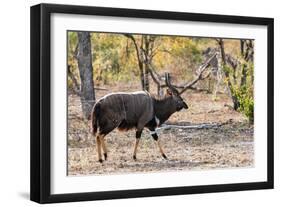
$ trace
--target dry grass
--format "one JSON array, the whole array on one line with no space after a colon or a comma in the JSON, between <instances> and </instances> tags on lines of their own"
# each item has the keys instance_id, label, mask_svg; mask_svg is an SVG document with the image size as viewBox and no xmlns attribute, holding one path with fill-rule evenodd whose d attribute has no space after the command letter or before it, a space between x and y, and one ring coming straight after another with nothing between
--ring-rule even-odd
<instances>
[{"instance_id":1,"label":"dry grass","mask_svg":"<svg viewBox=\"0 0 281 207\"><path fill-rule=\"evenodd\" d=\"M137 156L137 161L132 160L133 147L135 140L135 131L121 132L115 130L106 136L106 141L109 152L108 155L108 160L101 164L97 161L97 154L95 144L95 139L90 136L88 122L84 121L81 115L79 97L69 94L68 145L68 175L75 175L102 174L109 174L139 172L150 172L182 170L198 170L220 168L253 167L254 161L254 153L253 126L247 124L245 117L239 113L230 109L227 105L231 105L231 101L226 95L220 94L215 102L210 94L189 91L184 94L190 109L175 113L168 121L184 124L213 123L226 123L219 128L205 129L173 129L160 131L159 136L168 159L164 160L160 155L158 149L148 131L144 131L141 139ZM136 86L128 84L124 91L134 91ZM97 91L98 98L107 93L107 91ZM119 91L120 87L114 86L112 91Z\"/></svg>"}]
</instances>

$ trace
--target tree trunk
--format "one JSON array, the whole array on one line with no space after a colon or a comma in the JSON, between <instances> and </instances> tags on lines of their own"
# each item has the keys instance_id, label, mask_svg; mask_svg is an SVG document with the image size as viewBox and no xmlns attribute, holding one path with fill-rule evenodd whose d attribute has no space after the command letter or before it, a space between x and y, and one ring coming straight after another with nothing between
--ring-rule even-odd
<instances>
[{"instance_id":1,"label":"tree trunk","mask_svg":"<svg viewBox=\"0 0 281 207\"><path fill-rule=\"evenodd\" d=\"M231 99L232 97L233 106L234 110L236 110L237 111L240 105L238 98L235 95L233 89L233 87L230 81L229 72L227 70L223 70L225 75L227 79L227 84L230 91ZM223 67L227 66L226 65L226 57L224 47L224 43L222 39L219 39L218 41L220 48L222 63Z\"/></svg>"},{"instance_id":2,"label":"tree trunk","mask_svg":"<svg viewBox=\"0 0 281 207\"><path fill-rule=\"evenodd\" d=\"M244 55L244 50L245 46L244 48L245 42L245 40L240 40L240 51L243 58L245 54Z\"/></svg>"},{"instance_id":3,"label":"tree trunk","mask_svg":"<svg viewBox=\"0 0 281 207\"><path fill-rule=\"evenodd\" d=\"M144 90L148 91L149 93L149 65L148 65L151 60L150 61L149 54L149 42L148 37L149 39L148 35L144 35L143 37L144 39L144 43L145 49L143 51L145 60L144 75Z\"/></svg>"},{"instance_id":4,"label":"tree trunk","mask_svg":"<svg viewBox=\"0 0 281 207\"><path fill-rule=\"evenodd\" d=\"M140 79L142 88L142 90L145 90L145 81L143 69L143 64L141 64L143 63L139 64L140 75Z\"/></svg>"},{"instance_id":5,"label":"tree trunk","mask_svg":"<svg viewBox=\"0 0 281 207\"><path fill-rule=\"evenodd\" d=\"M80 96L83 114L86 119L89 119L92 108L95 102L95 96L94 87L93 76L92 57L91 50L90 33L88 32L78 32L78 52L77 56L79 72L80 76L81 83L80 92L81 96Z\"/></svg>"},{"instance_id":6,"label":"tree trunk","mask_svg":"<svg viewBox=\"0 0 281 207\"><path fill-rule=\"evenodd\" d=\"M142 35L140 44L137 44L137 42L134 36L130 34L124 34L124 36L131 39L135 47L140 72L140 76L142 88L144 90L149 91L150 87L149 80L150 71L150 67L149 64L151 63L152 59L155 54L153 50L154 48L154 43L156 38L149 35Z\"/></svg>"}]
</instances>

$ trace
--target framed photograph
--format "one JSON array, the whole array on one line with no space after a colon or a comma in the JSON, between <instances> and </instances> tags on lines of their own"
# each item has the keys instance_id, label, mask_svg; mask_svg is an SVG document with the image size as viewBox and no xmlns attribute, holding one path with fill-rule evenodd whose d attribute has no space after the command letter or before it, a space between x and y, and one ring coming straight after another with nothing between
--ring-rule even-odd
<instances>
[{"instance_id":1,"label":"framed photograph","mask_svg":"<svg viewBox=\"0 0 281 207\"><path fill-rule=\"evenodd\" d=\"M63 202L186 194L265 189L273 189L273 117L274 113L273 98L273 19L269 18L187 13L158 11L46 4L31 6L31 200L41 203Z\"/></svg>"}]
</instances>

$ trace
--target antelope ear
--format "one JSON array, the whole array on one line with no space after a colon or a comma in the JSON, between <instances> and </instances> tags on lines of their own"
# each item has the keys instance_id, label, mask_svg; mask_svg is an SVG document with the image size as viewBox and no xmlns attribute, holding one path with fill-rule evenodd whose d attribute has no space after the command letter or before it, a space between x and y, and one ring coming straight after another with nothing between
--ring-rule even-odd
<instances>
[{"instance_id":1,"label":"antelope ear","mask_svg":"<svg viewBox=\"0 0 281 207\"><path fill-rule=\"evenodd\" d=\"M167 88L166 93L167 95L172 96L172 94L173 94L171 89Z\"/></svg>"}]
</instances>

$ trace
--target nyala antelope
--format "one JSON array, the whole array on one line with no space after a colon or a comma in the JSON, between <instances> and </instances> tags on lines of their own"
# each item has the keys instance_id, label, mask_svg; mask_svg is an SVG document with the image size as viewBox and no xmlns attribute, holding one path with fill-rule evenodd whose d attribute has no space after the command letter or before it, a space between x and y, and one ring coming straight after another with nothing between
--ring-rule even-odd
<instances>
[{"instance_id":1,"label":"nyala antelope","mask_svg":"<svg viewBox=\"0 0 281 207\"><path fill-rule=\"evenodd\" d=\"M164 159L168 159L164 152L159 141L158 136L155 129L167 120L174 113L184 108L188 110L188 106L182 98L181 93L174 87L170 83L168 76L166 76L166 84L168 87L166 95L163 98L159 99L152 96L147 92L143 91L130 93L123 93L121 92L108 94L96 102L92 110L91 115L92 134L96 137L96 141L98 156L98 161L102 164L102 149L103 151L104 159L107 160L107 149L105 143L105 136L116 128L123 130L136 129L135 144L133 154L133 159L136 160L137 149L143 129L146 128L150 130L152 138L156 141L161 154Z\"/></svg>"}]
</instances>

